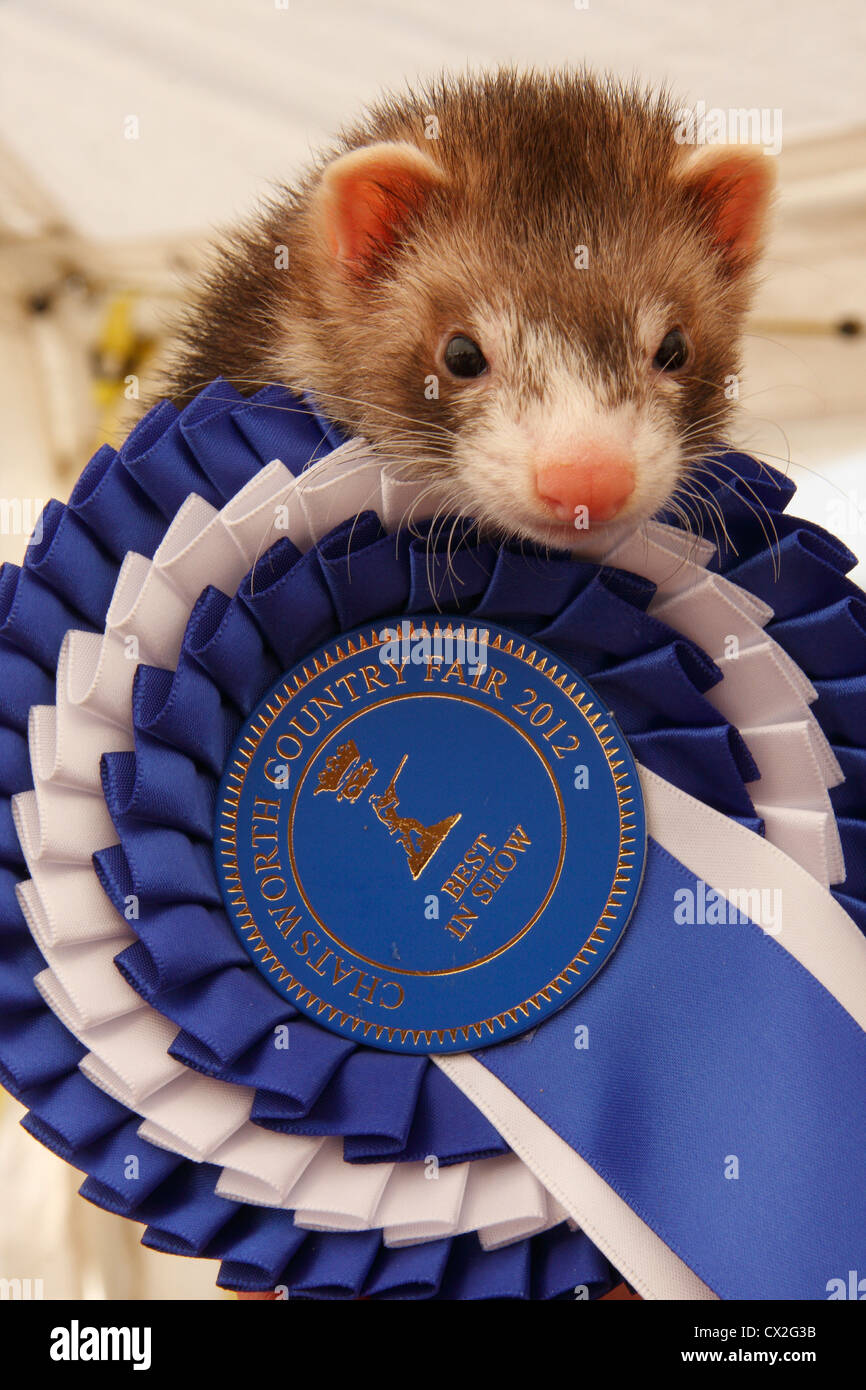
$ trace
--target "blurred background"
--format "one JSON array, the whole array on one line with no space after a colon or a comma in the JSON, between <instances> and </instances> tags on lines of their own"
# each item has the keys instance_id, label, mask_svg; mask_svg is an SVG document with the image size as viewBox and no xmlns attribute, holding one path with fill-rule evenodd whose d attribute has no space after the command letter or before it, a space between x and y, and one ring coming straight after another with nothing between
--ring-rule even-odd
<instances>
[{"instance_id":1,"label":"blurred background","mask_svg":"<svg viewBox=\"0 0 866 1390\"><path fill-rule=\"evenodd\" d=\"M866 25L861 0L760 0L653 0L208 0L0 0L0 559L19 560L44 500L64 498L97 444L120 441L136 389L146 394L184 285L212 231L251 209L271 178L290 179L321 141L381 90L446 68L579 63L671 86L686 105L781 112L780 197L763 286L749 327L738 436L744 446L789 473L800 489L794 508L833 530L866 560L866 104L863 81ZM20 1108L0 1093L0 1277L42 1278L45 1298L217 1298L213 1266L142 1251L137 1228L100 1212L76 1196L77 1175L19 1129Z\"/></svg>"}]
</instances>

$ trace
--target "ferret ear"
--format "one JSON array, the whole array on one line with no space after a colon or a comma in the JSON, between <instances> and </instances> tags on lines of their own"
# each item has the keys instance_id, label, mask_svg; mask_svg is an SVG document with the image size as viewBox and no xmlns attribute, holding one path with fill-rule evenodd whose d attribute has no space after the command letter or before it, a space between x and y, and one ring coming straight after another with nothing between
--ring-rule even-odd
<instances>
[{"instance_id":1,"label":"ferret ear","mask_svg":"<svg viewBox=\"0 0 866 1390\"><path fill-rule=\"evenodd\" d=\"M422 209L432 191L445 182L445 175L427 155L409 142L382 142L354 150L337 158L325 168L314 197L314 212L333 258L344 277L353 280L370 278L383 257L397 242L409 219Z\"/></svg>"},{"instance_id":2,"label":"ferret ear","mask_svg":"<svg viewBox=\"0 0 866 1390\"><path fill-rule=\"evenodd\" d=\"M680 182L702 210L714 242L721 251L732 273L738 274L752 266L761 252L769 207L775 186L775 160L758 149L738 146L706 145L690 154L681 166L678 175Z\"/></svg>"}]
</instances>

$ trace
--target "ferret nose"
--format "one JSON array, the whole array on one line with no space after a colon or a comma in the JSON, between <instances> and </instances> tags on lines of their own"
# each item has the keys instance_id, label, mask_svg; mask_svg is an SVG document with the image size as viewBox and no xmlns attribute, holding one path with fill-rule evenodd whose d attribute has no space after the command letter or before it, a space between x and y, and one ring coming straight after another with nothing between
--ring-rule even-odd
<instances>
[{"instance_id":1,"label":"ferret nose","mask_svg":"<svg viewBox=\"0 0 866 1390\"><path fill-rule=\"evenodd\" d=\"M536 474L537 491L541 499L552 507L559 520L574 521L579 507L586 507L589 525L611 521L621 510L635 489L634 469L622 455L595 448L573 456L568 461L542 462L537 465Z\"/></svg>"}]
</instances>

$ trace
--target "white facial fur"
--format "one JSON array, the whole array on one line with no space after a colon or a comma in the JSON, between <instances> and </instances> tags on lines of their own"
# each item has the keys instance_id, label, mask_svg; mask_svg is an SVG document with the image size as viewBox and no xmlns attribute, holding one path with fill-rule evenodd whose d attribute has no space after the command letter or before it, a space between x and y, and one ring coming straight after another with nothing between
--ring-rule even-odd
<instances>
[{"instance_id":1,"label":"white facial fur","mask_svg":"<svg viewBox=\"0 0 866 1390\"><path fill-rule=\"evenodd\" d=\"M615 402L612 381L605 381L586 352L549 327L516 323L512 312L477 314L473 327L462 329L478 341L490 365L483 377L459 383L468 409L455 451L461 510L534 542L579 551L595 547L602 533L647 519L662 507L677 485L681 463L681 443L664 399L678 390L675 380L651 371L652 356L670 325L660 309L642 316L638 332L646 362L634 361L635 389L626 402ZM581 530L553 518L536 490L536 465L542 461L568 460L577 450L619 454L631 463L635 478L635 490L613 522Z\"/></svg>"}]
</instances>

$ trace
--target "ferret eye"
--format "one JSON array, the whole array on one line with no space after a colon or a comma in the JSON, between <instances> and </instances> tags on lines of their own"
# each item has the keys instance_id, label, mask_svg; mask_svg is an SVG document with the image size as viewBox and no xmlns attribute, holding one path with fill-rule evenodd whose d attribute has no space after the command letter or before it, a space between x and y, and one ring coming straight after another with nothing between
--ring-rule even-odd
<instances>
[{"instance_id":1,"label":"ferret eye","mask_svg":"<svg viewBox=\"0 0 866 1390\"><path fill-rule=\"evenodd\" d=\"M673 328L666 333L657 351L653 361L653 366L660 371L673 372L680 370L688 362L690 355L690 346L689 341L684 332L678 328Z\"/></svg>"},{"instance_id":2,"label":"ferret eye","mask_svg":"<svg viewBox=\"0 0 866 1390\"><path fill-rule=\"evenodd\" d=\"M445 364L453 376L460 378L475 378L487 370L488 364L480 347L471 339L464 335L458 334L451 338L445 347L443 356Z\"/></svg>"}]
</instances>

